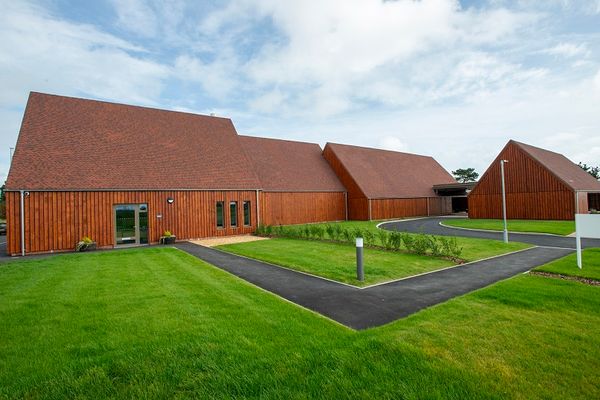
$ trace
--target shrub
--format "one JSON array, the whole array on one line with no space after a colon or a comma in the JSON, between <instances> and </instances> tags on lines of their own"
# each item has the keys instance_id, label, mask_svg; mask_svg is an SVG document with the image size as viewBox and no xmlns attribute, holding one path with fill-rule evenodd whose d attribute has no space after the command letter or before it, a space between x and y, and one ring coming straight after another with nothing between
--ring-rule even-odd
<instances>
[{"instance_id":1,"label":"shrub","mask_svg":"<svg viewBox=\"0 0 600 400\"><path fill-rule=\"evenodd\" d=\"M264 236L264 225L260 224L261 225L258 225L254 233L257 236Z\"/></svg>"},{"instance_id":2,"label":"shrub","mask_svg":"<svg viewBox=\"0 0 600 400\"><path fill-rule=\"evenodd\" d=\"M399 232L394 231L389 234L388 239L389 246L395 250L398 251L400 250L402 242L402 234Z\"/></svg>"},{"instance_id":3,"label":"shrub","mask_svg":"<svg viewBox=\"0 0 600 400\"><path fill-rule=\"evenodd\" d=\"M455 237L451 237L449 240L449 249L452 257L456 259L460 259L461 255L462 255L463 247L459 247L457 239Z\"/></svg>"},{"instance_id":4,"label":"shrub","mask_svg":"<svg viewBox=\"0 0 600 400\"><path fill-rule=\"evenodd\" d=\"M420 255L424 255L427 253L427 249L430 248L429 242L430 243L429 239L426 235L421 233L414 236L413 246L413 250L416 254Z\"/></svg>"},{"instance_id":5,"label":"shrub","mask_svg":"<svg viewBox=\"0 0 600 400\"><path fill-rule=\"evenodd\" d=\"M333 238L335 241L339 241L342 237L342 233L343 229L341 225L340 224L336 224L335 226L334 224L333 234Z\"/></svg>"},{"instance_id":6,"label":"shrub","mask_svg":"<svg viewBox=\"0 0 600 400\"><path fill-rule=\"evenodd\" d=\"M414 246L415 238L411 235L407 233L403 233L402 236L402 241L407 251L412 252L414 251Z\"/></svg>"},{"instance_id":7,"label":"shrub","mask_svg":"<svg viewBox=\"0 0 600 400\"><path fill-rule=\"evenodd\" d=\"M375 235L372 231L368 230L365 230L363 233L363 237L367 245L375 245Z\"/></svg>"},{"instance_id":8,"label":"shrub","mask_svg":"<svg viewBox=\"0 0 600 400\"><path fill-rule=\"evenodd\" d=\"M168 230L165 230L163 234L164 237L169 237L173 236L172 232ZM90 239L87 237L84 237L83 240L85 240L86 238Z\"/></svg>"},{"instance_id":9,"label":"shrub","mask_svg":"<svg viewBox=\"0 0 600 400\"><path fill-rule=\"evenodd\" d=\"M335 232L335 229L333 225L329 224L328 223L325 227L325 230L329 239L334 240L335 240L334 236Z\"/></svg>"},{"instance_id":10,"label":"shrub","mask_svg":"<svg viewBox=\"0 0 600 400\"><path fill-rule=\"evenodd\" d=\"M435 236L426 236L428 243L429 249L431 253L431 255L438 257L442 255L443 254L442 250L442 246L441 244Z\"/></svg>"},{"instance_id":11,"label":"shrub","mask_svg":"<svg viewBox=\"0 0 600 400\"><path fill-rule=\"evenodd\" d=\"M387 244L390 239L390 235L387 231L380 229L377 234L379 241L382 247L387 248Z\"/></svg>"},{"instance_id":12,"label":"shrub","mask_svg":"<svg viewBox=\"0 0 600 400\"><path fill-rule=\"evenodd\" d=\"M325 233L325 231L323 227L319 225L312 225L310 229L313 237L314 238L321 240L323 240Z\"/></svg>"},{"instance_id":13,"label":"shrub","mask_svg":"<svg viewBox=\"0 0 600 400\"><path fill-rule=\"evenodd\" d=\"M345 242L352 243L354 238L353 232L349 229L343 229L341 235Z\"/></svg>"},{"instance_id":14,"label":"shrub","mask_svg":"<svg viewBox=\"0 0 600 400\"><path fill-rule=\"evenodd\" d=\"M301 233L302 237L306 239L310 239L311 238L311 234L310 227L308 226L304 226L300 228Z\"/></svg>"},{"instance_id":15,"label":"shrub","mask_svg":"<svg viewBox=\"0 0 600 400\"><path fill-rule=\"evenodd\" d=\"M352 230L352 233L353 237L351 241L352 241L356 238L360 238L359 237L364 239L364 233L362 229L357 227Z\"/></svg>"},{"instance_id":16,"label":"shrub","mask_svg":"<svg viewBox=\"0 0 600 400\"><path fill-rule=\"evenodd\" d=\"M266 225L264 228L264 232L265 236L270 237L272 236L273 232L273 227L270 225Z\"/></svg>"}]
</instances>

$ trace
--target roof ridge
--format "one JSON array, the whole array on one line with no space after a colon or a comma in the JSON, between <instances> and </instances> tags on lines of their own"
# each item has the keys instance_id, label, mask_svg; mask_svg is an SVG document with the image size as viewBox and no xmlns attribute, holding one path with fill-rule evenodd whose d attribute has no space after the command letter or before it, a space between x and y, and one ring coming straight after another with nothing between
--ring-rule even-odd
<instances>
[{"instance_id":1,"label":"roof ridge","mask_svg":"<svg viewBox=\"0 0 600 400\"><path fill-rule=\"evenodd\" d=\"M62 95L51 93L47 93L35 91L30 91L30 95L43 96L60 98L79 101L85 102L89 102L98 103L130 108L136 108L164 112L176 113L181 114L199 117L214 118L222 119L231 121L231 118L227 117L223 117L204 114L196 113L188 111L175 110L162 108L157 108L160 106L154 106L136 105L118 102L114 101L94 99L72 96Z\"/></svg>"},{"instance_id":2,"label":"roof ridge","mask_svg":"<svg viewBox=\"0 0 600 400\"><path fill-rule=\"evenodd\" d=\"M248 138L266 140L295 143L304 144L316 145L320 147L321 147L319 143L313 142L301 141L297 140L287 139L272 138L259 136L243 135L237 134L241 138Z\"/></svg>"},{"instance_id":3,"label":"roof ridge","mask_svg":"<svg viewBox=\"0 0 600 400\"><path fill-rule=\"evenodd\" d=\"M341 146L353 147L368 150L372 150L392 153L395 154L402 154L411 156L415 156L429 158L434 159L434 157L430 155L419 154L415 153L399 151L379 148L363 146L356 145L331 142L327 142L326 145L328 144L332 145Z\"/></svg>"}]
</instances>

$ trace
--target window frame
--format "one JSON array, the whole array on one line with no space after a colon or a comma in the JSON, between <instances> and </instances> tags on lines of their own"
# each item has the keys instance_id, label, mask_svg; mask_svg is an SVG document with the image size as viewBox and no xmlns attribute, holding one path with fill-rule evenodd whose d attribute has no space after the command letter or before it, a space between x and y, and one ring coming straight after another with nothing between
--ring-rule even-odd
<instances>
[{"instance_id":1,"label":"window frame","mask_svg":"<svg viewBox=\"0 0 600 400\"><path fill-rule=\"evenodd\" d=\"M236 201L230 201L229 203L229 207L230 227L233 228L238 228L239 226L239 220L238 215L239 211L238 206L238 202ZM235 208L235 213L232 213L232 206L236 207ZM233 216L234 218L235 216L235 222L234 220Z\"/></svg>"},{"instance_id":2,"label":"window frame","mask_svg":"<svg viewBox=\"0 0 600 400\"><path fill-rule=\"evenodd\" d=\"M217 229L225 229L225 222L224 205L225 201L217 201L216 204L216 221L215 219ZM221 205L221 225L219 225L219 205Z\"/></svg>"},{"instance_id":3,"label":"window frame","mask_svg":"<svg viewBox=\"0 0 600 400\"><path fill-rule=\"evenodd\" d=\"M243 202L243 210L242 208L243 214L243 226L248 227L252 226L251 213L251 201L247 200ZM247 208L247 212L248 220L246 224L246 206Z\"/></svg>"}]
</instances>

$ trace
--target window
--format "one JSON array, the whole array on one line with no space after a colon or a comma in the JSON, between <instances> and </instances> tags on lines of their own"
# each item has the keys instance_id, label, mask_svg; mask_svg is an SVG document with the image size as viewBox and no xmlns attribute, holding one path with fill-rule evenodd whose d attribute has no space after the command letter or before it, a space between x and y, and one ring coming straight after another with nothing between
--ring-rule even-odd
<instances>
[{"instance_id":1,"label":"window","mask_svg":"<svg viewBox=\"0 0 600 400\"><path fill-rule=\"evenodd\" d=\"M249 201L244 201L243 206L244 226L250 226L251 224L251 202Z\"/></svg>"},{"instance_id":2,"label":"window","mask_svg":"<svg viewBox=\"0 0 600 400\"><path fill-rule=\"evenodd\" d=\"M231 202L230 203L230 223L231 227L237 227L238 225L237 212L237 202L233 201Z\"/></svg>"},{"instance_id":3,"label":"window","mask_svg":"<svg viewBox=\"0 0 600 400\"><path fill-rule=\"evenodd\" d=\"M216 205L216 213L217 217L216 218L217 228L224 228L224 202L217 202Z\"/></svg>"}]
</instances>

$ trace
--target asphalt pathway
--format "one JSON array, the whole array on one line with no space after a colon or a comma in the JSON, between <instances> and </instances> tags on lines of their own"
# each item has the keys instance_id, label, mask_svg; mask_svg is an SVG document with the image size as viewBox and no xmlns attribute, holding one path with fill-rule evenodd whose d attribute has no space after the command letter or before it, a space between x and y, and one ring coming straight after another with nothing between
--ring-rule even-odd
<instances>
[{"instance_id":1,"label":"asphalt pathway","mask_svg":"<svg viewBox=\"0 0 600 400\"><path fill-rule=\"evenodd\" d=\"M498 240L503 240L503 233L478 230L469 230L444 226L439 225L445 221L454 217L433 217L429 218L422 218L410 220L404 220L388 222L380 224L379 227L386 230L391 230L415 233L423 233L447 236L457 236L473 238L478 238ZM538 246L557 247L575 249L576 245L575 238L556 235L544 234L513 233L509 231L509 241L522 242ZM600 247L600 239L588 239L584 238L582 241L582 247Z\"/></svg>"},{"instance_id":2,"label":"asphalt pathway","mask_svg":"<svg viewBox=\"0 0 600 400\"><path fill-rule=\"evenodd\" d=\"M181 242L174 246L264 289L325 316L353 329L364 329L379 326L407 316L425 308L524 272L570 253L572 249L537 247L491 259L484 260L415 277L361 289L340 283L317 277L187 242Z\"/></svg>"}]
</instances>

